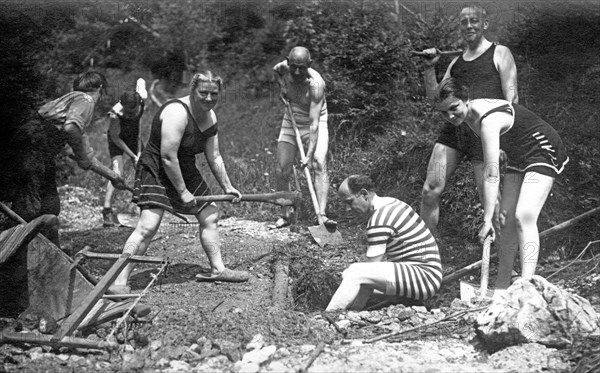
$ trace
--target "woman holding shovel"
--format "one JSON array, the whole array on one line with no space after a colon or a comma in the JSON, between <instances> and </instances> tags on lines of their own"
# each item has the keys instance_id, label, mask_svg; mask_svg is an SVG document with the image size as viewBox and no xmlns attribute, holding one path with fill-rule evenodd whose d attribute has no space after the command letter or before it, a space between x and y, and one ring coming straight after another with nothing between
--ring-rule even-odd
<instances>
[{"instance_id":1,"label":"woman holding shovel","mask_svg":"<svg viewBox=\"0 0 600 373\"><path fill-rule=\"evenodd\" d=\"M133 200L141 209L140 218L135 229L126 242L123 252L135 255L143 255L159 227L165 210L183 214L195 215L199 223L200 242L207 256L211 266L210 273L196 275L198 281L216 281L243 282L249 279L249 273L225 268L221 255L218 228L217 230L218 210L214 203L197 204L195 197L211 194L209 188L195 164L195 155L203 152L214 176L226 193L241 197L241 193L231 185L219 148L216 116L213 110L218 100L222 87L222 79L209 71L194 74L190 84L190 94L185 97L169 101L160 108L153 120L149 140L138 162ZM121 273L110 289L116 293L129 293L130 289L126 282L132 269L131 263Z\"/></svg>"},{"instance_id":2,"label":"woman holding shovel","mask_svg":"<svg viewBox=\"0 0 600 373\"><path fill-rule=\"evenodd\" d=\"M456 126L464 122L481 139L484 155L484 174L483 193L484 221L478 235L481 242L489 235L513 235L518 237L522 275L523 279L529 279L534 275L539 253L539 239L537 220L555 179L563 170L569 159L560 137L552 127L528 109L505 100L477 99L470 101L467 88L461 85L452 77L441 82L437 90L436 99L436 106L446 120ZM504 151L509 159L503 185L500 212L501 232L495 232L492 222L495 203L498 193L500 148ZM502 250L500 254L500 262L512 266L516 254L515 250Z\"/></svg>"}]
</instances>

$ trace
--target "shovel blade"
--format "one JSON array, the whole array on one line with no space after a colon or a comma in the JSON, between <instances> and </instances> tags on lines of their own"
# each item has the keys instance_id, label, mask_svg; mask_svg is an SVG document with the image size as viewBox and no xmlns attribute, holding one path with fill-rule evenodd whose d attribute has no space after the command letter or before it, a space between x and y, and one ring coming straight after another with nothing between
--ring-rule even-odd
<instances>
[{"instance_id":1,"label":"shovel blade","mask_svg":"<svg viewBox=\"0 0 600 373\"><path fill-rule=\"evenodd\" d=\"M135 214L128 214L121 213L117 214L117 221L118 219L120 225L125 227L134 228L136 227L139 217L139 215Z\"/></svg>"},{"instance_id":2,"label":"shovel blade","mask_svg":"<svg viewBox=\"0 0 600 373\"><path fill-rule=\"evenodd\" d=\"M474 298L488 297L489 298L493 297L493 289L487 289L486 294L481 294L481 290L480 285L464 281L460 281L460 299L464 301L470 301Z\"/></svg>"},{"instance_id":3,"label":"shovel blade","mask_svg":"<svg viewBox=\"0 0 600 373\"><path fill-rule=\"evenodd\" d=\"M343 241L341 234L336 228L327 228L325 225L321 224L320 225L308 227L308 229L316 243L321 247L323 247L326 245L342 245Z\"/></svg>"}]
</instances>

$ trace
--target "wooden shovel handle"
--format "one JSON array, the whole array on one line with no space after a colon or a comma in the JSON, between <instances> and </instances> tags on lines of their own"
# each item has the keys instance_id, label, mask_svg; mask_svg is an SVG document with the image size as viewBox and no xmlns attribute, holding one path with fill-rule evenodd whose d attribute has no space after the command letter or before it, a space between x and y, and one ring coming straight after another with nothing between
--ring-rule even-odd
<instances>
[{"instance_id":1,"label":"wooden shovel handle","mask_svg":"<svg viewBox=\"0 0 600 373\"><path fill-rule=\"evenodd\" d=\"M490 258L490 251L491 243L493 242L493 238L491 236L487 236L484 241L483 245L482 256L481 276L480 289L480 296L485 297L487 293L489 276Z\"/></svg>"},{"instance_id":2,"label":"wooden shovel handle","mask_svg":"<svg viewBox=\"0 0 600 373\"><path fill-rule=\"evenodd\" d=\"M304 171L307 181L308 187L311 197L312 202L319 224L322 225L323 223L323 219L320 213L320 209L318 200L315 193L314 186L312 182L312 178L308 167L304 167ZM301 136L297 127L295 120L289 100L286 100L286 109L290 118L291 123L294 130L298 149L302 159L306 158L302 142Z\"/></svg>"}]
</instances>

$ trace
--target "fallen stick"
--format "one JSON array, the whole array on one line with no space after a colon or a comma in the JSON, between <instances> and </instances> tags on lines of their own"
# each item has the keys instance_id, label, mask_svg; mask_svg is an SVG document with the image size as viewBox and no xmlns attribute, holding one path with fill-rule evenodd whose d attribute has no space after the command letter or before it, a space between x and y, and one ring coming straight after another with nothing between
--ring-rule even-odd
<instances>
[{"instance_id":1,"label":"fallen stick","mask_svg":"<svg viewBox=\"0 0 600 373\"><path fill-rule=\"evenodd\" d=\"M321 341L317 345L311 354L310 358L309 359L306 363L299 371L301 373L306 373L310 367L317 358L323 351L325 346L325 343Z\"/></svg>"},{"instance_id":2,"label":"fallen stick","mask_svg":"<svg viewBox=\"0 0 600 373\"><path fill-rule=\"evenodd\" d=\"M569 263L546 277L546 279L548 279L554 276L560 272L564 270L573 264L581 259L587 250L592 244L600 242L599 240L595 240L597 241L590 241L586 246L578 255L578 256Z\"/></svg>"},{"instance_id":3,"label":"fallen stick","mask_svg":"<svg viewBox=\"0 0 600 373\"><path fill-rule=\"evenodd\" d=\"M341 334L345 337L347 336L347 331L344 330L340 328L334 320L328 315L324 312L321 314L324 319L325 319L334 327L337 332Z\"/></svg>"},{"instance_id":4,"label":"fallen stick","mask_svg":"<svg viewBox=\"0 0 600 373\"><path fill-rule=\"evenodd\" d=\"M595 208L575 217L557 225L550 228L544 231L539 234L540 240L546 236L552 234L570 227L581 220L594 214L600 212L600 207ZM447 283L456 280L481 267L482 261L480 260L454 272L446 276L442 279L442 283ZM497 253L493 253L490 257L491 260L497 257Z\"/></svg>"},{"instance_id":5,"label":"fallen stick","mask_svg":"<svg viewBox=\"0 0 600 373\"><path fill-rule=\"evenodd\" d=\"M364 343L372 343L380 340L385 339L417 330L439 324L443 322L448 321L456 317L461 316L465 314L473 312L477 312L488 308L488 306L480 306L482 307L473 308L456 312L441 319L430 323L420 325L407 329L393 332L382 335L369 339L361 341ZM349 342L348 340L343 342Z\"/></svg>"},{"instance_id":6,"label":"fallen stick","mask_svg":"<svg viewBox=\"0 0 600 373\"><path fill-rule=\"evenodd\" d=\"M275 260L273 265L273 269L274 277L273 281L272 298L272 303L273 307L284 309L287 304L287 299L289 279L289 259L280 257Z\"/></svg>"}]
</instances>

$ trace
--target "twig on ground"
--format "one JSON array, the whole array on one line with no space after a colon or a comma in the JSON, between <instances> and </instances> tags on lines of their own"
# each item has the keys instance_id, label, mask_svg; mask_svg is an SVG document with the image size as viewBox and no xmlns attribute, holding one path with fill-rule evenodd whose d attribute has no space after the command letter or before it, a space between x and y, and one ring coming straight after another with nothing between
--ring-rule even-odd
<instances>
[{"instance_id":1,"label":"twig on ground","mask_svg":"<svg viewBox=\"0 0 600 373\"><path fill-rule=\"evenodd\" d=\"M590 241L585 247L577 256L577 257L567 264L550 275L545 278L549 279L554 276L566 269L583 257L583 256L589 247L593 244L600 242L600 240L595 240L597 241Z\"/></svg>"},{"instance_id":2,"label":"twig on ground","mask_svg":"<svg viewBox=\"0 0 600 373\"><path fill-rule=\"evenodd\" d=\"M473 312L477 312L488 308L488 306L479 307L460 311L458 311L441 319L434 322L429 323L406 329L399 331L389 333L376 337L364 340L362 340L362 343L371 343L406 333L417 330L422 328L426 328L443 322L448 321L456 317L461 316L465 314Z\"/></svg>"},{"instance_id":3,"label":"twig on ground","mask_svg":"<svg viewBox=\"0 0 600 373\"><path fill-rule=\"evenodd\" d=\"M337 332L341 334L345 337L347 336L347 331L344 330L340 328L337 324L329 315L324 312L320 314L322 315L322 317L326 320L334 327Z\"/></svg>"},{"instance_id":4,"label":"twig on ground","mask_svg":"<svg viewBox=\"0 0 600 373\"><path fill-rule=\"evenodd\" d=\"M317 345L311 354L310 358L309 359L306 363L299 371L301 373L306 373L310 367L317 358L323 351L325 346L325 343L321 341Z\"/></svg>"}]
</instances>

